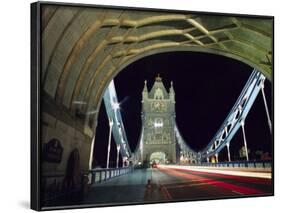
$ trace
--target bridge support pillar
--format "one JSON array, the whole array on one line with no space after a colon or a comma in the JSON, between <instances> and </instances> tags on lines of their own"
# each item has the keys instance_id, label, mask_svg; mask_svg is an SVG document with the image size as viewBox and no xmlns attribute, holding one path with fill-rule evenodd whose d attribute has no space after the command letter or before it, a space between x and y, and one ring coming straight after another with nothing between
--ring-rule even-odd
<instances>
[{"instance_id":1,"label":"bridge support pillar","mask_svg":"<svg viewBox=\"0 0 281 213\"><path fill-rule=\"evenodd\" d=\"M244 126L245 124L243 120L241 123L243 135L244 144L246 157L247 161L249 161L248 150L247 146L247 142L245 132Z\"/></svg>"},{"instance_id":2,"label":"bridge support pillar","mask_svg":"<svg viewBox=\"0 0 281 213\"><path fill-rule=\"evenodd\" d=\"M215 154L216 163L220 162L219 161L218 157L218 153Z\"/></svg>"},{"instance_id":3,"label":"bridge support pillar","mask_svg":"<svg viewBox=\"0 0 281 213\"><path fill-rule=\"evenodd\" d=\"M228 143L226 144L227 148L228 156L228 161L231 162L230 149L230 143Z\"/></svg>"},{"instance_id":4,"label":"bridge support pillar","mask_svg":"<svg viewBox=\"0 0 281 213\"><path fill-rule=\"evenodd\" d=\"M264 91L264 81L261 86L261 89L264 103L267 117L269 127L271 134L272 132L272 126L270 117L267 103Z\"/></svg>"},{"instance_id":5,"label":"bridge support pillar","mask_svg":"<svg viewBox=\"0 0 281 213\"><path fill-rule=\"evenodd\" d=\"M92 168L93 160L93 156L95 141L95 135L94 135L91 142L90 152L89 165L89 170L93 169Z\"/></svg>"},{"instance_id":6,"label":"bridge support pillar","mask_svg":"<svg viewBox=\"0 0 281 213\"><path fill-rule=\"evenodd\" d=\"M119 156L120 148L120 144L117 144L117 155L116 164L116 168L120 167L119 166Z\"/></svg>"},{"instance_id":7,"label":"bridge support pillar","mask_svg":"<svg viewBox=\"0 0 281 213\"><path fill-rule=\"evenodd\" d=\"M109 168L109 161L111 146L111 141L112 131L113 121L111 120L109 120L109 128L110 126L109 131L109 137L108 142L107 157L107 161L106 168Z\"/></svg>"}]
</instances>

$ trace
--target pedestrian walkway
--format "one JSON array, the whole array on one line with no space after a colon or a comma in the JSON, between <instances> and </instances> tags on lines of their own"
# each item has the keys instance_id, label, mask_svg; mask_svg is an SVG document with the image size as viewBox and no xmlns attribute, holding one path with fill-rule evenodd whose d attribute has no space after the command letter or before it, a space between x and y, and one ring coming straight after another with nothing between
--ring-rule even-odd
<instances>
[{"instance_id":1,"label":"pedestrian walkway","mask_svg":"<svg viewBox=\"0 0 281 213\"><path fill-rule=\"evenodd\" d=\"M102 183L93 186L87 196L82 203L86 204L103 204L108 203L112 204L133 203L160 201L166 198L155 181L153 177L154 169L150 168L148 169L137 169L133 172L122 176L117 177Z\"/></svg>"}]
</instances>

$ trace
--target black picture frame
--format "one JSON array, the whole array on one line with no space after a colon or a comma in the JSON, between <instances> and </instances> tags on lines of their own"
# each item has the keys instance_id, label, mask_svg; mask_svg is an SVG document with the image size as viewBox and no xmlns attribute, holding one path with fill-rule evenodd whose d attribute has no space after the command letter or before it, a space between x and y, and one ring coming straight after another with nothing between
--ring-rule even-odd
<instances>
[{"instance_id":1,"label":"black picture frame","mask_svg":"<svg viewBox=\"0 0 281 213\"><path fill-rule=\"evenodd\" d=\"M270 75L271 79L271 94L272 98L271 103L272 135L271 139L272 147L272 158L271 163L272 173L272 189L270 194L266 195L254 195L257 196L274 196L274 18L273 16L237 14L223 13L203 12L176 10L170 10L151 8L139 8L115 6L96 5L84 4L67 3L49 2L39 2L31 3L31 208L38 211L45 210L65 209L74 208L101 207L99 206L115 206L158 203L162 203L161 201L143 202L132 202L121 204L116 204L112 203L106 204L89 204L65 205L46 207L42 206L42 193L40 189L42 181L41 176L42 169L40 164L45 160L57 163L61 163L61 156L63 152L63 147L59 148L51 153L52 154L55 152L60 153L56 156L50 157L47 152L42 146L41 138L42 134L42 122L41 118L42 102L42 98L44 94L41 81L42 61L42 9L45 6L75 7L84 8L97 8L108 9L125 10L139 12L160 12L164 13L191 14L200 16L207 15L212 15L220 17L227 17L231 16L243 18L249 18L266 19L272 22L272 36L271 71ZM195 200L201 200L224 199L228 198L217 197L219 198L214 198L188 199L168 201L169 202L177 202ZM60 144L57 139L53 139L52 144ZM240 196L234 196L231 198L240 198ZM243 198L248 197L253 197L251 196L243 196Z\"/></svg>"}]
</instances>

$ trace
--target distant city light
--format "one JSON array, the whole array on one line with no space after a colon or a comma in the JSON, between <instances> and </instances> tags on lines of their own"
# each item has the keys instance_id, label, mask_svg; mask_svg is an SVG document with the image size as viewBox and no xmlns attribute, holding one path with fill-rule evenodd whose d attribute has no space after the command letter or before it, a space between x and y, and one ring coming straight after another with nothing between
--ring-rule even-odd
<instances>
[{"instance_id":1,"label":"distant city light","mask_svg":"<svg viewBox=\"0 0 281 213\"><path fill-rule=\"evenodd\" d=\"M182 161L184 160L184 156L182 154L180 157L181 162Z\"/></svg>"}]
</instances>

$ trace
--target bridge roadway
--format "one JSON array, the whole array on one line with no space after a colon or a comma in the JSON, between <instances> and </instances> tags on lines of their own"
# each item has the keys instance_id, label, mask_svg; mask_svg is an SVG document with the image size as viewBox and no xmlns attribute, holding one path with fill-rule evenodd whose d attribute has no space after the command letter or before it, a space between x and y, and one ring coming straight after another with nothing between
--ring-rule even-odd
<instances>
[{"instance_id":1,"label":"bridge roadway","mask_svg":"<svg viewBox=\"0 0 281 213\"><path fill-rule=\"evenodd\" d=\"M103 203L112 202L116 203L131 202L146 202L189 199L196 199L225 197L257 195L270 195L272 190L271 178L269 178L261 172L257 172L257 176L265 176L266 178L249 177L245 176L245 172L240 172L242 176L232 175L214 172L214 171L207 172L185 169L166 167L160 167L156 168L144 170L135 170L133 173L115 178L93 187L89 195L85 201L88 203ZM151 179L151 186L147 185L148 179ZM253 172L248 174L251 176Z\"/></svg>"},{"instance_id":2,"label":"bridge roadway","mask_svg":"<svg viewBox=\"0 0 281 213\"><path fill-rule=\"evenodd\" d=\"M203 170L197 169L191 169L179 167L159 166L158 168L140 169L135 169L134 172L128 174L113 178L107 181L93 185L85 197L77 196L72 196L72 199L67 198L67 201L63 199L54 203L49 203L49 205L58 205L62 204L67 205L78 204L93 204L97 205L116 204L124 204L130 202L134 203L145 202L151 203L149 202L176 200L213 199L214 198L239 197L243 196L264 195L271 195L272 191L272 180L267 174L271 173L256 172L256 177L252 177L254 172L250 172L248 176L246 171L238 172L239 175L226 174L222 171ZM151 180L151 184L148 186L148 180Z\"/></svg>"}]
</instances>

